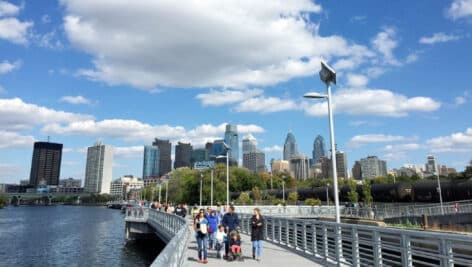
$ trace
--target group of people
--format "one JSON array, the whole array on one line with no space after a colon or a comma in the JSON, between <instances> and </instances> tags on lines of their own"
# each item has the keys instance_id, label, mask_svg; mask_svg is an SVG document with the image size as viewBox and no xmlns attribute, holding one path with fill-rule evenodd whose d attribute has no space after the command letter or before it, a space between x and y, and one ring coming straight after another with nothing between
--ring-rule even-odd
<instances>
[{"instance_id":1,"label":"group of people","mask_svg":"<svg viewBox=\"0 0 472 267\"><path fill-rule=\"evenodd\" d=\"M197 243L198 259L198 263L208 263L208 249L215 250L218 259L223 258L230 261L235 260L243 260L241 247L242 243L239 229L239 219L234 206L223 206L213 210L210 208L197 210L197 212L192 212L194 216L193 226ZM251 219L251 228L252 256L254 260L261 260L264 221L259 209L255 207L254 214ZM224 256L222 257L221 251L224 246Z\"/></svg>"},{"instance_id":2,"label":"group of people","mask_svg":"<svg viewBox=\"0 0 472 267\"><path fill-rule=\"evenodd\" d=\"M162 203L162 204L157 201L155 201L150 203L149 207L152 209L157 209L157 210L183 217L185 218L187 214L187 205L182 203L175 205L172 203Z\"/></svg>"}]
</instances>

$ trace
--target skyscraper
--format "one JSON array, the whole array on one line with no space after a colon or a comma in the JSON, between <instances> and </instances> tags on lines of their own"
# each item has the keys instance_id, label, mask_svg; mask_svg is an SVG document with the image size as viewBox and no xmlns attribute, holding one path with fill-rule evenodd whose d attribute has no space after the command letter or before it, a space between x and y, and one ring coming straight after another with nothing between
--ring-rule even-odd
<instances>
[{"instance_id":1,"label":"skyscraper","mask_svg":"<svg viewBox=\"0 0 472 267\"><path fill-rule=\"evenodd\" d=\"M58 185L59 181L63 144L44 142L35 142L34 145L30 175L30 179L29 183L34 186L38 186L39 182L45 183L48 185Z\"/></svg>"},{"instance_id":2,"label":"skyscraper","mask_svg":"<svg viewBox=\"0 0 472 267\"><path fill-rule=\"evenodd\" d=\"M361 180L362 178L362 174L361 165L360 161L355 161L355 162L352 168L352 172L353 178L357 180Z\"/></svg>"},{"instance_id":3,"label":"skyscraper","mask_svg":"<svg viewBox=\"0 0 472 267\"><path fill-rule=\"evenodd\" d=\"M265 167L265 154L262 152L253 151L255 152L243 153L243 167L253 172L260 173L265 172L266 168Z\"/></svg>"},{"instance_id":4,"label":"skyscraper","mask_svg":"<svg viewBox=\"0 0 472 267\"><path fill-rule=\"evenodd\" d=\"M376 156L369 156L366 158L364 158L360 160L361 173L362 179L372 179L376 177L386 177L387 175L387 170L386 161L378 159L378 157Z\"/></svg>"},{"instance_id":5,"label":"skyscraper","mask_svg":"<svg viewBox=\"0 0 472 267\"><path fill-rule=\"evenodd\" d=\"M297 155L298 155L298 147L294 136L290 131L287 135L284 146L283 156L283 160L285 160L289 161L292 156Z\"/></svg>"},{"instance_id":6,"label":"skyscraper","mask_svg":"<svg viewBox=\"0 0 472 267\"><path fill-rule=\"evenodd\" d=\"M290 160L290 168L291 174L295 179L300 180L304 180L308 178L309 176L309 162L308 158L304 155L293 155Z\"/></svg>"},{"instance_id":7,"label":"skyscraper","mask_svg":"<svg viewBox=\"0 0 472 267\"><path fill-rule=\"evenodd\" d=\"M165 174L169 173L172 169L171 148L171 144L169 140L164 140L156 138L152 145L158 147L159 149L160 156L159 161L159 176L165 175Z\"/></svg>"},{"instance_id":8,"label":"skyscraper","mask_svg":"<svg viewBox=\"0 0 472 267\"><path fill-rule=\"evenodd\" d=\"M348 177L347 158L346 153L342 151L337 151L336 154L336 165L337 173L338 177L346 179L350 177Z\"/></svg>"},{"instance_id":9,"label":"skyscraper","mask_svg":"<svg viewBox=\"0 0 472 267\"><path fill-rule=\"evenodd\" d=\"M434 156L432 155L428 155L427 157L427 161L425 165L426 173L431 174L429 175L436 174L436 176L439 172L438 173L438 168L436 160Z\"/></svg>"},{"instance_id":10,"label":"skyscraper","mask_svg":"<svg viewBox=\"0 0 472 267\"><path fill-rule=\"evenodd\" d=\"M158 177L159 175L160 152L158 147L154 146L145 146L144 149L143 171L143 179L146 179L150 177Z\"/></svg>"},{"instance_id":11,"label":"skyscraper","mask_svg":"<svg viewBox=\"0 0 472 267\"><path fill-rule=\"evenodd\" d=\"M191 167L192 150L193 150L192 146L190 143L186 143L178 142L178 143L175 148L175 154L174 169L182 167Z\"/></svg>"},{"instance_id":12,"label":"skyscraper","mask_svg":"<svg viewBox=\"0 0 472 267\"><path fill-rule=\"evenodd\" d=\"M87 151L87 157L85 179L84 191L90 193L110 193L110 188L112 179L113 159L113 147L98 142L93 146L89 147Z\"/></svg>"},{"instance_id":13,"label":"skyscraper","mask_svg":"<svg viewBox=\"0 0 472 267\"><path fill-rule=\"evenodd\" d=\"M193 149L192 151L191 162L192 166L193 166L195 162L208 161L209 159L209 154L206 148L200 148L198 149Z\"/></svg>"},{"instance_id":14,"label":"skyscraper","mask_svg":"<svg viewBox=\"0 0 472 267\"><path fill-rule=\"evenodd\" d=\"M225 143L231 148L230 153L230 160L234 161L237 165L237 163L239 159L239 140L237 128L237 125L235 125L227 124L226 127L224 139Z\"/></svg>"},{"instance_id":15,"label":"skyscraper","mask_svg":"<svg viewBox=\"0 0 472 267\"><path fill-rule=\"evenodd\" d=\"M243 155L247 153L254 152L258 151L257 150L257 141L255 137L250 134L248 134L242 141L242 143Z\"/></svg>"},{"instance_id":16,"label":"skyscraper","mask_svg":"<svg viewBox=\"0 0 472 267\"><path fill-rule=\"evenodd\" d=\"M324 139L321 135L317 135L314 141L313 146L313 153L312 151L313 157L313 164L317 163L319 161L320 157L326 156L326 148L325 144Z\"/></svg>"}]
</instances>

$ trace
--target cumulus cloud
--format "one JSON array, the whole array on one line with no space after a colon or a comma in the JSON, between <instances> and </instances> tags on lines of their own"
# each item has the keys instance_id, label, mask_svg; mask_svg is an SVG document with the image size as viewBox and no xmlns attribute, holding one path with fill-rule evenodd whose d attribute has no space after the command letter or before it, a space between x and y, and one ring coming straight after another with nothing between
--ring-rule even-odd
<instances>
[{"instance_id":1,"label":"cumulus cloud","mask_svg":"<svg viewBox=\"0 0 472 267\"><path fill-rule=\"evenodd\" d=\"M392 152L397 152L412 151L417 150L422 148L423 147L419 144L415 143L409 143L405 144L400 144L390 145L386 145L383 150L385 151Z\"/></svg>"},{"instance_id":2,"label":"cumulus cloud","mask_svg":"<svg viewBox=\"0 0 472 267\"><path fill-rule=\"evenodd\" d=\"M404 141L409 139L408 137L396 135L374 134L367 134L363 135L357 135L352 137L349 142L351 146L356 147L358 147L366 144L377 143L384 143L393 142Z\"/></svg>"},{"instance_id":3,"label":"cumulus cloud","mask_svg":"<svg viewBox=\"0 0 472 267\"><path fill-rule=\"evenodd\" d=\"M430 112L438 109L442 104L430 98L419 96L410 98L404 95L387 90L381 89L341 89L336 92L333 97L333 105L335 113L344 113L354 115L372 115L392 117L400 117L407 116L411 112ZM326 102L313 103L313 101L308 102L304 101L303 107L306 114L313 116L326 116L328 110Z\"/></svg>"},{"instance_id":4,"label":"cumulus cloud","mask_svg":"<svg viewBox=\"0 0 472 267\"><path fill-rule=\"evenodd\" d=\"M235 107L235 111L240 112L252 112L269 113L290 110L298 109L296 102L290 99L283 99L276 97L268 97L263 96L259 97L255 97L244 101L240 103Z\"/></svg>"},{"instance_id":5,"label":"cumulus cloud","mask_svg":"<svg viewBox=\"0 0 472 267\"><path fill-rule=\"evenodd\" d=\"M80 96L65 96L61 97L59 101L71 104L76 104L74 105L81 104L90 104L91 102L90 100L84 97L79 95Z\"/></svg>"},{"instance_id":6,"label":"cumulus cloud","mask_svg":"<svg viewBox=\"0 0 472 267\"><path fill-rule=\"evenodd\" d=\"M347 83L350 87L357 88L361 88L366 86L368 82L368 77L364 76L365 75L353 74L348 74L347 77Z\"/></svg>"},{"instance_id":7,"label":"cumulus cloud","mask_svg":"<svg viewBox=\"0 0 472 267\"><path fill-rule=\"evenodd\" d=\"M143 156L144 147L142 146L131 146L127 147L114 147L114 156L117 158L142 158Z\"/></svg>"},{"instance_id":8,"label":"cumulus cloud","mask_svg":"<svg viewBox=\"0 0 472 267\"><path fill-rule=\"evenodd\" d=\"M21 64L21 61L18 60L14 62L10 62L6 60L5 60L1 62L0 63L0 74L5 74L10 72L16 69L20 68Z\"/></svg>"},{"instance_id":9,"label":"cumulus cloud","mask_svg":"<svg viewBox=\"0 0 472 267\"><path fill-rule=\"evenodd\" d=\"M441 43L459 40L461 37L456 35L450 34L446 34L442 32L437 32L439 33L435 33L430 37L423 37L419 39L419 43L424 44L433 45L431 44Z\"/></svg>"},{"instance_id":10,"label":"cumulus cloud","mask_svg":"<svg viewBox=\"0 0 472 267\"><path fill-rule=\"evenodd\" d=\"M472 152L472 128L468 128L463 132L452 133L451 135L447 136L438 137L429 139L426 143L429 147L433 153L448 152L461 152L468 153Z\"/></svg>"},{"instance_id":11,"label":"cumulus cloud","mask_svg":"<svg viewBox=\"0 0 472 267\"><path fill-rule=\"evenodd\" d=\"M277 145L273 145L273 146L263 148L262 150L267 153L278 152L282 152L283 150L283 148L282 147Z\"/></svg>"},{"instance_id":12,"label":"cumulus cloud","mask_svg":"<svg viewBox=\"0 0 472 267\"><path fill-rule=\"evenodd\" d=\"M21 8L21 7L4 1L0 1L0 39L4 39L14 43L21 44L28 44L28 39L27 37L29 29L33 26L33 22L27 21L21 21L16 18Z\"/></svg>"},{"instance_id":13,"label":"cumulus cloud","mask_svg":"<svg viewBox=\"0 0 472 267\"><path fill-rule=\"evenodd\" d=\"M396 39L396 30L392 27L385 27L383 31L379 32L372 40L372 44L375 49L383 55L383 63L391 65L395 65L397 66L402 64L396 59L393 50L398 46L398 42Z\"/></svg>"},{"instance_id":14,"label":"cumulus cloud","mask_svg":"<svg viewBox=\"0 0 472 267\"><path fill-rule=\"evenodd\" d=\"M89 115L79 114L56 110L32 104L26 103L21 98L14 98L10 99L0 99L0 129L15 129L30 128L36 125L42 125L50 123L67 123L75 121L80 121L92 119L93 117Z\"/></svg>"},{"instance_id":15,"label":"cumulus cloud","mask_svg":"<svg viewBox=\"0 0 472 267\"><path fill-rule=\"evenodd\" d=\"M202 93L197 95L196 98L200 100L203 106L219 106L239 102L249 98L257 96L262 94L264 90L258 89L249 89L247 90L211 90L207 93Z\"/></svg>"},{"instance_id":16,"label":"cumulus cloud","mask_svg":"<svg viewBox=\"0 0 472 267\"><path fill-rule=\"evenodd\" d=\"M160 1L141 1L134 3L125 0L108 2L77 0L63 0L61 4L65 7L64 28L68 39L73 46L92 55L94 68L78 70L80 75L112 85L119 84L126 84L139 88L151 89L157 86L184 87L205 87L218 86L236 88L246 88L251 86L270 85L296 77L310 75L319 68L319 59L324 58L363 58L368 49L363 46L350 43L340 36L320 36L318 29L319 25L312 23L308 15L321 12L321 6L309 0L276 1L219 1L215 0L186 2L185 7L176 2Z\"/></svg>"},{"instance_id":17,"label":"cumulus cloud","mask_svg":"<svg viewBox=\"0 0 472 267\"><path fill-rule=\"evenodd\" d=\"M21 135L15 132L12 132L0 130L0 149L11 148L32 147L34 142L35 142L35 138L32 136L27 136Z\"/></svg>"},{"instance_id":18,"label":"cumulus cloud","mask_svg":"<svg viewBox=\"0 0 472 267\"><path fill-rule=\"evenodd\" d=\"M454 0L451 5L447 10L446 13L447 17L448 17L454 20L465 18L469 18L472 17L472 0Z\"/></svg>"}]
</instances>

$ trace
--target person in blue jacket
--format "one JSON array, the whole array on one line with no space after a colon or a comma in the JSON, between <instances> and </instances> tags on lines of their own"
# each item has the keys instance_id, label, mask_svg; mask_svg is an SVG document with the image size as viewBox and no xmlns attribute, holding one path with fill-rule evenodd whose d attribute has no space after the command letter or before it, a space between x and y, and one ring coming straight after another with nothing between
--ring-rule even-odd
<instances>
[{"instance_id":1,"label":"person in blue jacket","mask_svg":"<svg viewBox=\"0 0 472 267\"><path fill-rule=\"evenodd\" d=\"M212 249L216 249L216 235L218 227L219 222L219 218L217 215L215 210L212 210L207 218L209 226L208 230L209 236L209 248Z\"/></svg>"},{"instance_id":2,"label":"person in blue jacket","mask_svg":"<svg viewBox=\"0 0 472 267\"><path fill-rule=\"evenodd\" d=\"M223 215L222 224L227 234L231 233L232 231L237 230L238 227L239 229L239 220L237 215L235 212L235 208L231 205L228 209L224 216ZM228 257L229 250L229 246L228 239L225 245L225 259L229 258Z\"/></svg>"}]
</instances>

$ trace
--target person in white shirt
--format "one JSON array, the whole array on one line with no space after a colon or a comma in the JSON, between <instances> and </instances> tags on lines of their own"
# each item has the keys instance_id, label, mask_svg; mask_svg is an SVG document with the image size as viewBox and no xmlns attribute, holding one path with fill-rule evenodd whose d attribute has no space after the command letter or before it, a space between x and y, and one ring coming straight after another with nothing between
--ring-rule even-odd
<instances>
[{"instance_id":1,"label":"person in white shirt","mask_svg":"<svg viewBox=\"0 0 472 267\"><path fill-rule=\"evenodd\" d=\"M218 226L218 230L216 233L216 246L215 246L217 253L217 258L223 258L220 256L222 256L220 252L223 246L226 242L227 235L224 230L224 227L221 225Z\"/></svg>"}]
</instances>

